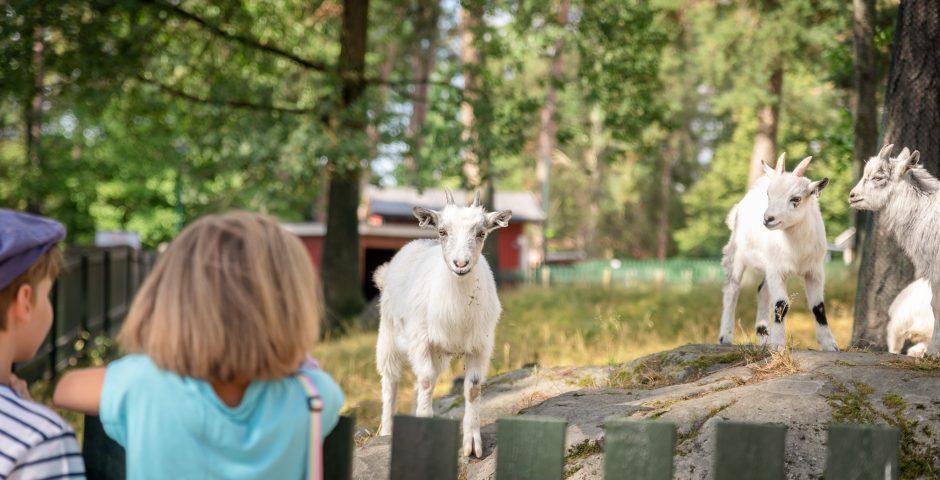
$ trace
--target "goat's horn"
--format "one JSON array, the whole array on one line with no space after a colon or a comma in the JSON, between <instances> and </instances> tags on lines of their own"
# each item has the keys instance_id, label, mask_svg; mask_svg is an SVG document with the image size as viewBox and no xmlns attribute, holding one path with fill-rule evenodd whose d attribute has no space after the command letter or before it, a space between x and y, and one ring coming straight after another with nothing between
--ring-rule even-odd
<instances>
[{"instance_id":1,"label":"goat's horn","mask_svg":"<svg viewBox=\"0 0 940 480\"><path fill-rule=\"evenodd\" d=\"M473 201L471 206L474 207L479 207L480 205L480 191L476 190Z\"/></svg>"},{"instance_id":2,"label":"goat's horn","mask_svg":"<svg viewBox=\"0 0 940 480\"><path fill-rule=\"evenodd\" d=\"M888 144L883 147L880 151L878 155L879 158L885 159L889 158L891 152L894 146L894 144Z\"/></svg>"},{"instance_id":3,"label":"goat's horn","mask_svg":"<svg viewBox=\"0 0 940 480\"><path fill-rule=\"evenodd\" d=\"M446 204L449 205L454 205L455 201L453 195L449 190L445 188L445 190L444 188Z\"/></svg>"},{"instance_id":4,"label":"goat's horn","mask_svg":"<svg viewBox=\"0 0 940 480\"><path fill-rule=\"evenodd\" d=\"M812 159L812 156L807 156L794 168L793 173L796 176L801 177L804 175L807 168L809 164Z\"/></svg>"},{"instance_id":5,"label":"goat's horn","mask_svg":"<svg viewBox=\"0 0 940 480\"><path fill-rule=\"evenodd\" d=\"M781 153L777 160L776 164L775 169L777 173L781 174L785 172L785 152L784 152L782 153Z\"/></svg>"}]
</instances>

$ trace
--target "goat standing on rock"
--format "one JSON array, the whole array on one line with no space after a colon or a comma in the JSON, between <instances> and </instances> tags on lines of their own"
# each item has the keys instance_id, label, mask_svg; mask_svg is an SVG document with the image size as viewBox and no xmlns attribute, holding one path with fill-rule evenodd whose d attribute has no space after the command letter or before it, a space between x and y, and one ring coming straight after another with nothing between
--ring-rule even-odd
<instances>
[{"instance_id":1,"label":"goat standing on rock","mask_svg":"<svg viewBox=\"0 0 940 480\"><path fill-rule=\"evenodd\" d=\"M439 374L447 367L452 356L463 355L465 364L463 438L463 454L481 457L483 452L480 428L480 390L486 375L494 345L496 327L501 311L493 275L487 262L480 254L488 232L508 225L512 211L486 212L480 204L479 191L469 207L457 207L451 194L446 191L446 205L440 212L419 207L412 209L421 227L438 229L438 240L416 240L407 244L387 263L377 269L374 276L376 286L381 290L379 331L376 349L377 368L381 378L383 408L379 435L391 434L397 389L404 361L408 360L417 378L417 416L433 416L432 393Z\"/></svg>"},{"instance_id":2,"label":"goat standing on rock","mask_svg":"<svg viewBox=\"0 0 940 480\"><path fill-rule=\"evenodd\" d=\"M919 163L920 153L904 148L896 159L889 156L894 145L888 145L866 163L862 177L850 193L849 202L852 209L880 211L879 219L914 263L917 278L926 278L930 285L934 327L926 350L927 354L940 354L940 265L940 224L938 220L940 216L940 182Z\"/></svg>"},{"instance_id":3,"label":"goat standing on rock","mask_svg":"<svg viewBox=\"0 0 940 480\"><path fill-rule=\"evenodd\" d=\"M786 280L790 275L799 275L804 279L807 298L816 319L816 336L822 350L837 351L838 347L829 329L823 300L824 280L823 264L827 246L825 232L817 198L822 189L828 184L828 177L818 181L811 181L803 176L812 157L805 157L791 173L784 172L785 154L781 154L774 170L764 165L765 175L758 179L742 200L731 209L726 221L732 233L729 242L723 249L722 265L726 273L719 341L723 344L732 344L735 313L742 277L747 266L759 271L765 276L758 288L756 331L760 345L769 344L774 347L783 347L785 343L784 319L789 307ZM773 311L774 321L768 333L768 316Z\"/></svg>"}]
</instances>

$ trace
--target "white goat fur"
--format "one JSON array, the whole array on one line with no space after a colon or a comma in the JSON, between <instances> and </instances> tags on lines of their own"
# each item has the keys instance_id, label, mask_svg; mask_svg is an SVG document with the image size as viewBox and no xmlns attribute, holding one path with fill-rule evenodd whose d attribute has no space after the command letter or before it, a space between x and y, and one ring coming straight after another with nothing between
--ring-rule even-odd
<instances>
[{"instance_id":1,"label":"white goat fur","mask_svg":"<svg viewBox=\"0 0 940 480\"><path fill-rule=\"evenodd\" d=\"M479 196L469 208L456 206L448 192L448 205L440 212L416 208L415 213L421 221L421 226L438 228L441 236L438 240L415 240L403 247L391 260L376 271L375 282L381 291L380 308L381 317L376 351L377 369L381 376L383 409L379 435L391 434L397 389L405 359L409 362L417 378L417 416L433 416L432 393L438 377L455 355L463 355L465 360L463 439L463 454L483 456L480 429L480 389L485 379L494 344L495 330L501 311L493 274L486 260L480 254L488 231L507 225L512 212L507 211L487 213L479 205Z\"/></svg>"},{"instance_id":2,"label":"white goat fur","mask_svg":"<svg viewBox=\"0 0 940 480\"><path fill-rule=\"evenodd\" d=\"M934 327L925 354L940 354L940 224L937 220L940 216L940 182L920 162L920 151L911 151L905 147L896 158L890 156L894 146L890 144L883 147L877 156L869 159L864 168L862 177L850 192L849 198L852 208L879 212L878 222L887 231L891 232L901 249L912 261L915 271L915 278L926 278L931 285L931 306L933 311Z\"/></svg>"},{"instance_id":3,"label":"white goat fur","mask_svg":"<svg viewBox=\"0 0 940 480\"><path fill-rule=\"evenodd\" d=\"M915 357L923 357L926 351L934 329L934 316L931 304L932 293L929 281L924 277L913 282L900 292L889 308L889 316L890 320L887 326L887 338L888 348L891 353L900 353L906 340L910 340L912 344L907 351L907 355Z\"/></svg>"},{"instance_id":4,"label":"white goat fur","mask_svg":"<svg viewBox=\"0 0 940 480\"><path fill-rule=\"evenodd\" d=\"M807 157L790 173L785 172L783 153L778 159L776 169L771 169L764 164L765 175L756 181L744 198L732 208L726 220L731 232L730 240L723 250L722 264L726 274L719 342L730 345L733 341L735 310L742 278L747 267L759 271L764 279L758 289L758 302L756 328L759 343L779 347L785 344L784 321L789 302L785 283L789 276L798 275L804 279L807 298L817 320L816 335L821 349L834 351L838 349L827 323L823 301L824 275L823 264L827 246L824 226L817 199L818 193L829 183L827 178L814 182L802 177L812 157ZM769 332L767 328L768 318L772 312L775 317Z\"/></svg>"}]
</instances>

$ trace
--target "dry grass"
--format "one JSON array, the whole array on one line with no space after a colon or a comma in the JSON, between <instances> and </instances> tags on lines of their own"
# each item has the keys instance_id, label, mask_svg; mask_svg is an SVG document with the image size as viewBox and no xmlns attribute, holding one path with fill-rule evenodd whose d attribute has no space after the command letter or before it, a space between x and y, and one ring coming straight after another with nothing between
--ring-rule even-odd
<instances>
[{"instance_id":1,"label":"dry grass","mask_svg":"<svg viewBox=\"0 0 940 480\"><path fill-rule=\"evenodd\" d=\"M750 381L758 381L770 378L796 373L800 370L798 361L793 357L791 347L788 345L787 347L779 350L773 349L769 350L770 354L766 360L749 364L748 367L755 374Z\"/></svg>"},{"instance_id":2,"label":"dry grass","mask_svg":"<svg viewBox=\"0 0 940 480\"><path fill-rule=\"evenodd\" d=\"M626 289L605 289L588 286L570 286L551 288L525 286L502 290L500 295L504 310L496 335L496 346L490 368L490 377L535 363L544 368L587 365L618 365L649 354L671 349L687 343L713 343L717 340L721 303L721 285L700 285L692 288L643 286ZM375 332L354 332L342 338L322 342L313 353L342 386L346 394L346 412L356 414L358 424L374 431L380 411L379 378L374 366ZM841 279L830 279L826 287L829 322L838 343L844 347L851 337L854 276ZM794 282L789 290L796 293L787 319L788 343L795 348L817 348L814 317L807 307L801 283ZM753 329L756 312L756 284L744 286L737 311L738 327L735 343L746 344L754 341ZM400 385L398 411L407 413L413 409L415 378L408 372ZM435 396L448 393L453 380L462 373L462 362L455 360L436 385ZM787 358L770 359L768 369L789 368Z\"/></svg>"}]
</instances>

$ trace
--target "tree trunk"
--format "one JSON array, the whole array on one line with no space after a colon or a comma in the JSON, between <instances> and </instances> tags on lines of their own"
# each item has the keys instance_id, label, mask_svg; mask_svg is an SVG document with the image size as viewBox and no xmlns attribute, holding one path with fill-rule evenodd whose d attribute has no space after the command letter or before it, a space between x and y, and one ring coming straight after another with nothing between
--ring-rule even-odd
<instances>
[{"instance_id":1,"label":"tree trunk","mask_svg":"<svg viewBox=\"0 0 940 480\"><path fill-rule=\"evenodd\" d=\"M429 82L435 64L438 41L438 24L440 9L436 0L418 0L417 26L418 31L411 59L412 69L418 82L414 88L412 103L412 112L406 132L406 138L409 143L409 153L404 159L404 167L414 177L417 171L417 160L423 141L423 129L427 119Z\"/></svg>"},{"instance_id":2,"label":"tree trunk","mask_svg":"<svg viewBox=\"0 0 940 480\"><path fill-rule=\"evenodd\" d=\"M605 146L602 112L598 104L593 104L589 114L590 125L589 130L590 144L585 153L585 162L590 175L590 188L587 209L587 217L585 222L584 247L588 258L598 258L601 254L599 242L598 228L601 212L601 203L603 199L604 162L602 157Z\"/></svg>"},{"instance_id":3,"label":"tree trunk","mask_svg":"<svg viewBox=\"0 0 940 480\"><path fill-rule=\"evenodd\" d=\"M875 26L875 0L854 0L853 41L855 62L854 69L855 104L853 124L854 141L853 146L853 156L856 169L856 178L860 178L866 160L876 153L878 126L876 99L877 75L875 68L874 30ZM863 226L869 213L861 210L855 213L856 234L855 239L856 249L862 245L863 233Z\"/></svg>"},{"instance_id":4,"label":"tree trunk","mask_svg":"<svg viewBox=\"0 0 940 480\"><path fill-rule=\"evenodd\" d=\"M361 291L358 216L362 162L357 153L346 154L349 158L334 159L330 171L328 214L322 264L322 273L325 301L331 330L342 330L347 320L360 312L365 302ZM362 116L349 114L361 97L365 88L365 57L367 46L368 0L346 0L344 3L339 64L342 104L341 114L335 123L339 125L342 132L353 137L365 136L367 121Z\"/></svg>"},{"instance_id":5,"label":"tree trunk","mask_svg":"<svg viewBox=\"0 0 940 480\"><path fill-rule=\"evenodd\" d=\"M464 180L467 188L481 190L484 207L488 210L495 210L495 188L489 149L486 142L481 140L480 135L490 134L491 115L478 112L487 100L486 96L485 60L477 43L481 41L481 32L484 27L483 18L483 6L481 2L464 2L460 12L461 57L465 82L464 101L461 106L461 120L464 126L464 139L467 143L464 149ZM489 263L498 283L501 279L499 268L498 241L499 236L498 231L492 232L484 245L483 254Z\"/></svg>"},{"instance_id":6,"label":"tree trunk","mask_svg":"<svg viewBox=\"0 0 940 480\"><path fill-rule=\"evenodd\" d=\"M461 121L464 128L462 137L466 144L463 150L463 171L465 184L469 188L479 188L482 184L482 180L478 156L479 150L478 127L475 127L475 105L479 100L482 68L480 53L476 44L478 32L482 25L482 8L474 4L466 8L466 4L471 2L464 2L460 11L459 25L461 44L461 59L464 76L464 100L461 105L460 112Z\"/></svg>"},{"instance_id":7,"label":"tree trunk","mask_svg":"<svg viewBox=\"0 0 940 480\"><path fill-rule=\"evenodd\" d=\"M39 185L42 169L40 146L42 119L42 111L44 99L44 52L45 46L44 29L38 25L33 28L33 54L31 67L33 80L25 107L25 144L26 156L29 166L27 177L27 211L37 214L42 214L42 193Z\"/></svg>"},{"instance_id":8,"label":"tree trunk","mask_svg":"<svg viewBox=\"0 0 940 480\"><path fill-rule=\"evenodd\" d=\"M772 98L770 103L761 107L758 113L758 125L750 166L748 184L752 184L756 179L763 175L762 162L774 162L776 158L776 139L779 120L779 109L782 93L783 70L777 61L777 66L772 73L768 86L768 91Z\"/></svg>"},{"instance_id":9,"label":"tree trunk","mask_svg":"<svg viewBox=\"0 0 940 480\"><path fill-rule=\"evenodd\" d=\"M885 99L885 141L896 145L895 154L903 147L920 150L923 164L933 176L940 176L940 54L940 3L921 1L902 1L899 7ZM885 327L888 320L887 309L898 293L913 279L914 271L910 260L879 221L879 216L875 213L871 222L867 222L865 239L863 244L855 309L853 345L885 349Z\"/></svg>"},{"instance_id":10,"label":"tree trunk","mask_svg":"<svg viewBox=\"0 0 940 480\"><path fill-rule=\"evenodd\" d=\"M386 46L384 54L384 58L378 69L379 74L378 79L381 86L377 87L379 89L376 96L374 114L367 128L367 133L370 143L370 158L374 158L378 155L378 150L381 140L380 124L382 120L388 87L384 86L391 74L398 56L398 45L390 41Z\"/></svg>"},{"instance_id":11,"label":"tree trunk","mask_svg":"<svg viewBox=\"0 0 940 480\"><path fill-rule=\"evenodd\" d=\"M671 200L672 186L672 173L673 165L678 164L679 159L684 146L682 139L682 131L677 131L671 135L668 146L665 151L662 160L661 185L659 214L657 233L657 260L665 260L668 252L669 234L669 216Z\"/></svg>"},{"instance_id":12,"label":"tree trunk","mask_svg":"<svg viewBox=\"0 0 940 480\"><path fill-rule=\"evenodd\" d=\"M540 124L537 143L536 179L538 186L536 197L546 215L545 219L534 247L541 250L543 262L547 254L547 231L549 220L551 163L556 141L557 125L555 119L557 108L557 93L556 84L561 81L563 65L562 60L562 53L564 46L564 38L559 38L555 41L552 59L550 64L545 103L540 113ZM558 9L557 24L563 28L568 22L569 0L558 0Z\"/></svg>"}]
</instances>

